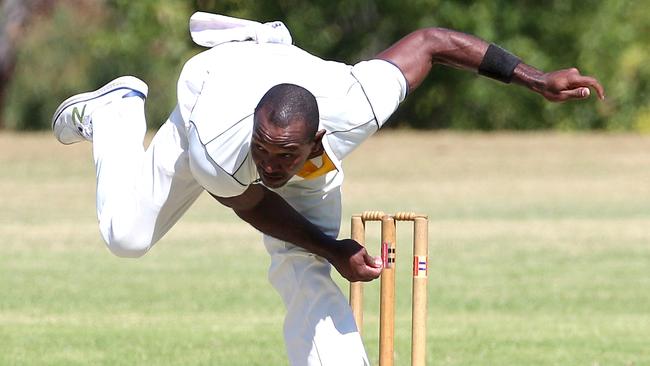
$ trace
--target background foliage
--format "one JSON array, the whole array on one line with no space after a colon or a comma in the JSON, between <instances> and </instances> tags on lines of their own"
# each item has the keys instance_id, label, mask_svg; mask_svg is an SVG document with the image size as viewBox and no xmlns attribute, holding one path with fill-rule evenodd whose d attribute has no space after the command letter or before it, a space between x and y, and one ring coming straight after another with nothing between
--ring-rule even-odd
<instances>
[{"instance_id":1,"label":"background foliage","mask_svg":"<svg viewBox=\"0 0 650 366\"><path fill-rule=\"evenodd\" d=\"M324 58L351 63L371 57L411 31L421 27L440 26L470 33L508 48L530 64L546 71L576 66L584 73L598 77L606 88L608 100L602 104L594 99L568 104L550 104L537 95L464 72L438 66L421 87L413 93L393 117L391 127L408 125L418 128L493 129L594 129L650 131L650 36L650 15L643 1L574 0L523 1L492 0L467 1L420 0L407 2L392 0L307 1L289 0L266 1L212 0L60 0L49 11L34 18L22 34L17 50L17 65L10 81L1 117L6 127L16 129L40 129L49 127L51 115L58 103L70 95L95 88L119 75L132 74L144 79L150 86L148 113L151 128L160 125L174 105L176 79L185 60L202 50L191 43L187 28L189 16L196 10L213 12L263 21L283 20L292 32L295 44Z\"/></svg>"}]
</instances>

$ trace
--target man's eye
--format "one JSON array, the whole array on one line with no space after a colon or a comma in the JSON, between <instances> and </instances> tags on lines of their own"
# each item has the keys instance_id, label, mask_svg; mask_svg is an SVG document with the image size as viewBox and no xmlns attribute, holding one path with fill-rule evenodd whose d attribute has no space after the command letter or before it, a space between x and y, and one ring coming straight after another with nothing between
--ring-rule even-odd
<instances>
[{"instance_id":1,"label":"man's eye","mask_svg":"<svg viewBox=\"0 0 650 366\"><path fill-rule=\"evenodd\" d=\"M286 154L281 154L281 157L285 159L289 159L293 157L293 154L285 153Z\"/></svg>"},{"instance_id":2,"label":"man's eye","mask_svg":"<svg viewBox=\"0 0 650 366\"><path fill-rule=\"evenodd\" d=\"M254 148L258 151L265 151L265 149L260 145L255 145Z\"/></svg>"}]
</instances>

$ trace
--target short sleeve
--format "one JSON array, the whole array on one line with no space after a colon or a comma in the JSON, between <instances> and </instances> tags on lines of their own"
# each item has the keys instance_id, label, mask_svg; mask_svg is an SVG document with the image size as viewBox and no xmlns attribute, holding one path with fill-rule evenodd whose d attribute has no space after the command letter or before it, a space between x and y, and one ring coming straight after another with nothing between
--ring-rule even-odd
<instances>
[{"instance_id":1,"label":"short sleeve","mask_svg":"<svg viewBox=\"0 0 650 366\"><path fill-rule=\"evenodd\" d=\"M236 173L246 173L251 171L245 166L241 166L239 170L235 173L229 171L213 159L208 152L207 147L201 140L193 125L189 128L188 138L189 156L190 168L194 177L201 186L213 195L220 197L231 197L238 196L244 193L253 179L247 176L246 179L238 178ZM243 162L248 164L248 158Z\"/></svg>"},{"instance_id":2,"label":"short sleeve","mask_svg":"<svg viewBox=\"0 0 650 366\"><path fill-rule=\"evenodd\" d=\"M399 68L387 61L377 59L358 63L350 69L351 83L345 96L340 98L318 98L321 111L321 123L327 131L326 138L336 158L341 160L354 150L362 143L380 129L398 107L405 98L407 93L407 82Z\"/></svg>"},{"instance_id":3,"label":"short sleeve","mask_svg":"<svg viewBox=\"0 0 650 366\"><path fill-rule=\"evenodd\" d=\"M359 82L372 109L378 124L380 128L395 111L399 105L406 97L408 85L404 76L399 68L393 64L385 60L376 59L361 62L353 66L352 74Z\"/></svg>"}]
</instances>

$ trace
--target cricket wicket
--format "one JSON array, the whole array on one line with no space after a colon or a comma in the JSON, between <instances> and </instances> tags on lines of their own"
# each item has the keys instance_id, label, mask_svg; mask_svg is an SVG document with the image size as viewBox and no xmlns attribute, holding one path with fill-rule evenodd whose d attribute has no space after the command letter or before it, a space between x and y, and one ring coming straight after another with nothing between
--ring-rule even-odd
<instances>
[{"instance_id":1,"label":"cricket wicket","mask_svg":"<svg viewBox=\"0 0 650 366\"><path fill-rule=\"evenodd\" d=\"M406 212L401 212L394 215L387 215L380 211L367 211L361 214L353 215L351 221L351 237L365 247L365 221L381 221L381 249L383 264L380 288L380 325L379 366L394 366L394 335L396 248L396 221L410 221L414 222L413 259L412 322L411 365L416 366L425 366L426 358L426 331L428 251L428 221L427 216ZM351 282L350 287L350 303L358 329L361 333L363 321L363 291L362 282Z\"/></svg>"}]
</instances>

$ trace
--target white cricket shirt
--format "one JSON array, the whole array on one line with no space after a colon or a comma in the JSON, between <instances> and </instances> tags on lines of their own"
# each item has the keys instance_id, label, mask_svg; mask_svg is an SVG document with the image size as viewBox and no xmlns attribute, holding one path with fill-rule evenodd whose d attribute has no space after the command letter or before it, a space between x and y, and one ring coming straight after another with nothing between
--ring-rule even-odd
<instances>
[{"instance_id":1,"label":"white cricket shirt","mask_svg":"<svg viewBox=\"0 0 650 366\"><path fill-rule=\"evenodd\" d=\"M194 57L186 63L178 82L178 102L188 133L190 164L196 179L209 192L222 198L240 195L259 178L250 153L254 109L263 95L272 87L281 83L291 83L304 87L316 97L320 114L320 128L327 130L324 139L325 155L308 162L300 173L288 183L318 179L333 171L341 171L341 160L381 127L406 96L407 82L398 68L389 62L381 60L364 61L352 66L337 62L325 61L291 45L247 42L231 42L217 46Z\"/></svg>"}]
</instances>

